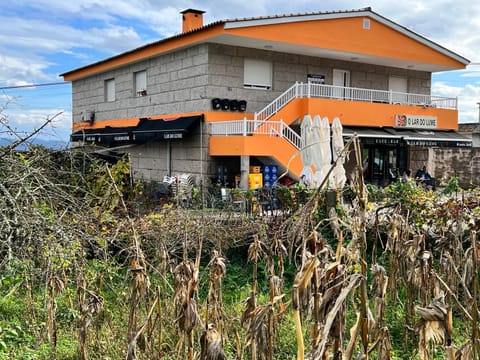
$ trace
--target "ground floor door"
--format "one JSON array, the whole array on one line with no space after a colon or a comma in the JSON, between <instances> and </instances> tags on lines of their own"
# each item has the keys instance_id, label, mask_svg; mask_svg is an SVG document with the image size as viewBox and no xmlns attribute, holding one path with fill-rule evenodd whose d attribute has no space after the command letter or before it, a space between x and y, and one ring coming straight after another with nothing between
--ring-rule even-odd
<instances>
[{"instance_id":1,"label":"ground floor door","mask_svg":"<svg viewBox=\"0 0 480 360\"><path fill-rule=\"evenodd\" d=\"M408 156L407 147L400 145L390 146L380 145L363 145L362 156L364 175L365 181L374 185L383 186L387 185L391 182L397 180L407 168Z\"/></svg>"}]
</instances>

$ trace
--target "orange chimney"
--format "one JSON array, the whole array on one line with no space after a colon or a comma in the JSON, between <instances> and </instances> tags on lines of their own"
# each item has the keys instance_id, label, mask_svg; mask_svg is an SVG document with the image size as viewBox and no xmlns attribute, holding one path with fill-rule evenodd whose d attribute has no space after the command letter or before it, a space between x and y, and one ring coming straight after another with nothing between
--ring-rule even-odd
<instances>
[{"instance_id":1,"label":"orange chimney","mask_svg":"<svg viewBox=\"0 0 480 360\"><path fill-rule=\"evenodd\" d=\"M183 13L182 20L182 32L186 32L199 28L203 26L203 13L205 13L205 11L198 10L192 9L188 9L181 12L182 15Z\"/></svg>"}]
</instances>

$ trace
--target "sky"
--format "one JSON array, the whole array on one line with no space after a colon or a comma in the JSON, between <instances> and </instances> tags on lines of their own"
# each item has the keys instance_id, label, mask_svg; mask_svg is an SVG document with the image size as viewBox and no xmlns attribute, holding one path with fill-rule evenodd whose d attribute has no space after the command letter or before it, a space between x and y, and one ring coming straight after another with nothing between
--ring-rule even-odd
<instances>
[{"instance_id":1,"label":"sky","mask_svg":"<svg viewBox=\"0 0 480 360\"><path fill-rule=\"evenodd\" d=\"M37 136L66 141L71 131L71 84L64 82L60 74L181 32L181 11L190 8L204 10L204 24L225 19L310 12L357 9L369 6L377 13L416 32L425 37L470 60L471 64L464 70L436 73L432 77L432 95L458 97L459 123L479 122L480 82L480 1L464 0L451 1L441 0L405 0L401 1L381 0L316 0L258 0L254 1L234 0L175 1L155 0L79 0L71 1L49 0L0 0L0 115L17 134L27 134L35 130L48 119L55 119ZM0 127L0 137L7 135L4 127ZM45 84L37 87L20 87L32 84Z\"/></svg>"}]
</instances>

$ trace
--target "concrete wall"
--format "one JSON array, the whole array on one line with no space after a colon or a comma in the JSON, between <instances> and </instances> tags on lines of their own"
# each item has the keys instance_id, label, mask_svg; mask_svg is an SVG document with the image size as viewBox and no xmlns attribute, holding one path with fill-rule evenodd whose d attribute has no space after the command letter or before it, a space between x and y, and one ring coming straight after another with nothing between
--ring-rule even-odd
<instances>
[{"instance_id":1,"label":"concrete wall","mask_svg":"<svg viewBox=\"0 0 480 360\"><path fill-rule=\"evenodd\" d=\"M96 121L111 119L154 116L164 114L204 110L210 107L210 100L205 98L205 87L208 82L208 46L204 44L136 63L73 82L72 90L73 102L73 122L81 121L81 111L95 111L95 117ZM147 70L147 96L138 97L134 92L134 72ZM104 80L115 78L116 100L112 102L104 102Z\"/></svg>"},{"instance_id":2,"label":"concrete wall","mask_svg":"<svg viewBox=\"0 0 480 360\"><path fill-rule=\"evenodd\" d=\"M223 45L209 44L209 84L206 89L206 97L211 98L224 98L248 100L247 111L252 112L259 111L296 82L307 82L307 74L324 75L326 84L333 84L333 69L349 70L351 74L351 86L355 87L384 90L388 90L388 83L390 75L408 78L408 92L420 94L430 94L431 80L431 73L349 62L304 56ZM244 58L260 59L273 62L273 85L271 90L253 89L244 89L243 84Z\"/></svg>"},{"instance_id":3,"label":"concrete wall","mask_svg":"<svg viewBox=\"0 0 480 360\"><path fill-rule=\"evenodd\" d=\"M480 148L438 148L434 150L435 156L435 169L437 176L437 182L443 178L445 185L452 176L456 176L458 179L461 187L468 188L473 185L478 187L480 184Z\"/></svg>"},{"instance_id":4,"label":"concrete wall","mask_svg":"<svg viewBox=\"0 0 480 360\"><path fill-rule=\"evenodd\" d=\"M311 57L214 44L203 44L112 70L73 82L72 90L73 102L73 122L81 121L81 111L94 111L96 121L111 119L154 116L158 115L211 110L211 98L222 98L247 100L247 111L252 112L260 110L297 81L306 83L308 74L325 75L325 84L333 84L333 69L349 70L351 74L351 86L356 87L388 90L388 80L390 75L408 77L408 91L412 93L429 94L431 81L429 73ZM247 89L243 87L244 58L263 59L273 63L273 86L271 90ZM134 92L134 72L147 70L147 96L138 97ZM116 100L112 102L105 102L104 81L111 78L115 78Z\"/></svg>"},{"instance_id":5,"label":"concrete wall","mask_svg":"<svg viewBox=\"0 0 480 360\"><path fill-rule=\"evenodd\" d=\"M208 139L204 135L208 124L202 123L202 130L199 126L181 141L171 141L169 146L167 142L151 142L126 149L130 156L133 172L133 176L135 180L153 181L162 181L168 170L168 150L170 145L170 177L184 173L193 174L199 183L202 175L209 177L214 175L215 169L209 164L208 147Z\"/></svg>"},{"instance_id":6,"label":"concrete wall","mask_svg":"<svg viewBox=\"0 0 480 360\"><path fill-rule=\"evenodd\" d=\"M411 147L409 151L410 167L414 176L416 171L425 165L430 174L436 178L436 183L438 187L446 186L450 178L454 176L458 178L461 187L467 188L473 185L480 186L480 148L473 147L471 148L437 148Z\"/></svg>"},{"instance_id":7,"label":"concrete wall","mask_svg":"<svg viewBox=\"0 0 480 360\"><path fill-rule=\"evenodd\" d=\"M390 75L408 77L408 91L414 93L429 94L431 81L429 73L348 62L215 44L203 44L146 60L73 82L73 122L81 121L81 111L94 111L96 121L125 118L136 118L176 113L211 111L211 99L216 98L247 100L247 112L259 111L296 82L307 82L307 74L324 75L326 84L333 84L333 69L349 70L351 74L351 86L356 87L388 90L388 80ZM218 161L208 156L208 127L204 123L203 134L203 147L200 146L200 130L180 142L171 142L171 175L187 172L198 176L202 174L209 177L215 176ZM167 173L167 143L159 142L129 148L135 178L146 180L162 180ZM271 90L247 89L243 88L244 58L251 58L271 61L273 65L273 85ZM134 92L134 72L147 70L147 95L138 98ZM105 102L104 80L115 78L116 100L112 102Z\"/></svg>"}]
</instances>

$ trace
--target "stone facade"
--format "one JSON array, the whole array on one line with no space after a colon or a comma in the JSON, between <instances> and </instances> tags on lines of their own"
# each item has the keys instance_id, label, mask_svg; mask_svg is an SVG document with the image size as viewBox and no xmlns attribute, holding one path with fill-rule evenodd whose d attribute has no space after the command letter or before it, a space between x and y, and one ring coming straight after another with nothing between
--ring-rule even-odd
<instances>
[{"instance_id":1,"label":"stone facade","mask_svg":"<svg viewBox=\"0 0 480 360\"><path fill-rule=\"evenodd\" d=\"M81 122L82 111L95 111L95 121L136 118L173 114L212 111L211 99L216 98L247 100L247 112L254 112L262 109L296 82L306 82L308 74L320 75L324 76L326 84L333 84L333 69L349 70L350 74L350 86L388 91L389 76L400 76L408 79L408 93L430 94L431 73L305 56L217 44L201 44L114 69L82 79L73 81L73 122ZM208 123L204 123L200 137L200 130L180 142L144 144L140 146L128 148L135 178L147 180L162 180L166 174L174 175L186 172L193 174L197 177L215 177L216 166L222 159L208 157ZM244 88L244 62L245 58L270 61L273 69L272 88L268 90ZM134 87L134 72L146 70L147 92L145 96L137 96ZM105 102L105 82L109 79L115 79L115 101ZM244 117L239 113L239 118Z\"/></svg>"},{"instance_id":2,"label":"stone facade","mask_svg":"<svg viewBox=\"0 0 480 360\"><path fill-rule=\"evenodd\" d=\"M202 44L108 71L73 82L73 122L80 122L82 111L95 111L95 121L116 119L155 116L167 114L210 111L212 98L242 99L247 101L247 111L252 112L259 111L296 82L307 82L307 74L324 75L326 84L333 84L333 69L350 70L351 86L371 89L388 90L388 76L400 76L408 79L408 93L429 94L431 81L429 73L356 63L245 48L214 44ZM243 87L244 58L262 59L273 63L273 85L271 90L248 89ZM147 70L147 95L138 97L134 92L134 72ZM115 79L115 101L105 102L105 81L109 79Z\"/></svg>"},{"instance_id":3,"label":"stone facade","mask_svg":"<svg viewBox=\"0 0 480 360\"><path fill-rule=\"evenodd\" d=\"M183 173L195 174L198 183L202 176L209 176L215 172L208 160L208 138L204 136L208 124L202 123L196 130L189 134L186 138L181 141L159 142L151 142L127 149L132 167L133 178L148 181L161 181L165 175L174 176Z\"/></svg>"},{"instance_id":4,"label":"stone facade","mask_svg":"<svg viewBox=\"0 0 480 360\"><path fill-rule=\"evenodd\" d=\"M164 114L171 114L186 112L202 111L210 108L210 100L205 98L205 87L208 83L208 45L200 45L184 49L175 52L108 71L86 78L74 81L72 86L73 100L73 122L81 121L81 111L95 111L95 121L126 118L145 117ZM134 92L134 73L145 69L147 73L147 96L137 96ZM115 101L106 103L104 85L106 79L115 79Z\"/></svg>"},{"instance_id":5,"label":"stone facade","mask_svg":"<svg viewBox=\"0 0 480 360\"><path fill-rule=\"evenodd\" d=\"M480 185L480 148L437 148L435 151L435 169L437 177L437 184L440 180L440 185L447 183L450 177L454 176L458 178L460 186L463 188L467 188Z\"/></svg>"},{"instance_id":6,"label":"stone facade","mask_svg":"<svg viewBox=\"0 0 480 360\"><path fill-rule=\"evenodd\" d=\"M254 112L262 109L296 82L306 82L308 74L324 75L326 84L333 84L333 69L350 70L350 86L354 87L381 90L388 90L389 76L395 76L408 78L408 93L430 94L431 82L431 75L427 72L408 70L343 61L319 58L238 47L214 44L209 44L209 83L206 89L206 98L223 98L247 100L249 112ZM243 87L244 58L262 59L273 63L273 82L271 90L254 90Z\"/></svg>"}]
</instances>

